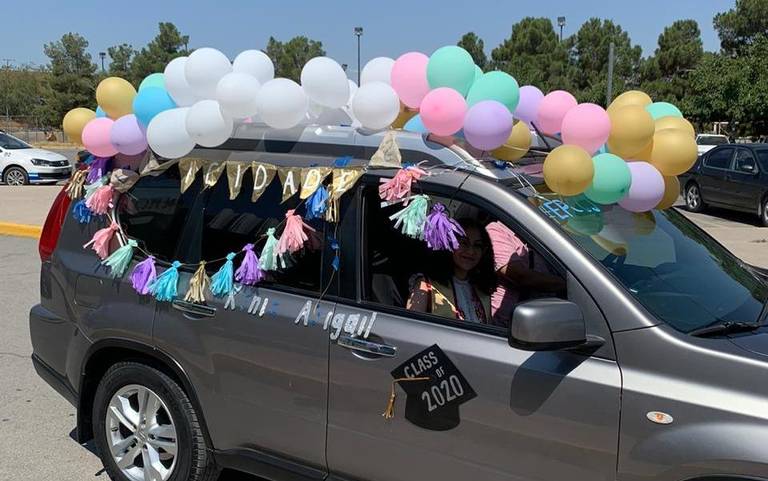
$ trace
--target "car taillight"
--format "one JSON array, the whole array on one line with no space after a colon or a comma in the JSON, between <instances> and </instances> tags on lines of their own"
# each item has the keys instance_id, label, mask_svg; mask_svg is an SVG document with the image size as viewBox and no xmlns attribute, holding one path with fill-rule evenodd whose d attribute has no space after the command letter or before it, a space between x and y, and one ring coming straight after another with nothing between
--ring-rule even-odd
<instances>
[{"instance_id":1,"label":"car taillight","mask_svg":"<svg viewBox=\"0 0 768 481\"><path fill-rule=\"evenodd\" d=\"M66 218L71 201L65 191L66 187L59 192L50 209L43 227L39 243L39 251L40 257L43 262L50 260L52 254L56 247L62 226Z\"/></svg>"}]
</instances>

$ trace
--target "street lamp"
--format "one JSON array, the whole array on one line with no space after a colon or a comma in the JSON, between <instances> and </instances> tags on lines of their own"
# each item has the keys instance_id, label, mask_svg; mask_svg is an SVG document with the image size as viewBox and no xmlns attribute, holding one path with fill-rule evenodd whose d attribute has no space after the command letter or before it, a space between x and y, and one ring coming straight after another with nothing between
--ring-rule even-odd
<instances>
[{"instance_id":1,"label":"street lamp","mask_svg":"<svg viewBox=\"0 0 768 481\"><path fill-rule=\"evenodd\" d=\"M357 67L358 85L360 85L361 78L360 55L360 47L361 37L363 34L363 27L354 27L354 33L357 38Z\"/></svg>"},{"instance_id":2,"label":"street lamp","mask_svg":"<svg viewBox=\"0 0 768 481\"><path fill-rule=\"evenodd\" d=\"M103 73L105 70L104 61L106 56L106 52L99 52L99 56L101 60L101 67Z\"/></svg>"},{"instance_id":3,"label":"street lamp","mask_svg":"<svg viewBox=\"0 0 768 481\"><path fill-rule=\"evenodd\" d=\"M563 29L566 24L566 17L564 16L560 16L558 17L557 18L557 23L560 29L560 42L562 42L563 36Z\"/></svg>"}]
</instances>

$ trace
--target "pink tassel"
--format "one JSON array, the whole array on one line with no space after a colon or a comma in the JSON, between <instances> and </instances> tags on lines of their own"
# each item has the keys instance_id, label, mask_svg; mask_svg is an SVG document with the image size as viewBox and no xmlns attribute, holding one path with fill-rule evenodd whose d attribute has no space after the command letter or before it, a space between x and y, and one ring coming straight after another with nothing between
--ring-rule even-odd
<instances>
[{"instance_id":1,"label":"pink tassel","mask_svg":"<svg viewBox=\"0 0 768 481\"><path fill-rule=\"evenodd\" d=\"M84 248L91 247L97 254L100 259L105 260L109 255L109 247L114 234L119 228L118 223L112 222L110 226L99 230L96 232L91 240L82 247Z\"/></svg>"},{"instance_id":2,"label":"pink tassel","mask_svg":"<svg viewBox=\"0 0 768 481\"><path fill-rule=\"evenodd\" d=\"M86 206L94 213L100 215L104 215L108 213L111 208L113 208L113 189L111 185L106 185L98 188L96 191L86 202Z\"/></svg>"},{"instance_id":3,"label":"pink tassel","mask_svg":"<svg viewBox=\"0 0 768 481\"><path fill-rule=\"evenodd\" d=\"M277 246L277 254L281 256L299 251L304 245L308 238L306 231L314 232L313 228L303 222L301 216L294 214L294 209L286 211L286 224Z\"/></svg>"},{"instance_id":4,"label":"pink tassel","mask_svg":"<svg viewBox=\"0 0 768 481\"><path fill-rule=\"evenodd\" d=\"M416 166L411 166L400 169L393 178L386 181L382 180L383 184L379 186L379 193L382 200L390 202L404 198L410 195L413 182L420 180L422 176L427 175L427 172Z\"/></svg>"}]
</instances>

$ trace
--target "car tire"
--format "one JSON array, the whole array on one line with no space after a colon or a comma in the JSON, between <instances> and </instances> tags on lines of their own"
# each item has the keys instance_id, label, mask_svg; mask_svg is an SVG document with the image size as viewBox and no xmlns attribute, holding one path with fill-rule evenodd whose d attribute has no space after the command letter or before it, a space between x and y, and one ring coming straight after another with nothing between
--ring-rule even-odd
<instances>
[{"instance_id":1,"label":"car tire","mask_svg":"<svg viewBox=\"0 0 768 481\"><path fill-rule=\"evenodd\" d=\"M110 367L99 383L94 399L93 420L95 444L107 474L115 481L134 481L138 479L159 479L163 481L214 481L219 476L219 470L206 443L199 418L187 395L175 381L162 372L146 365L133 362L121 362Z\"/></svg>"},{"instance_id":2,"label":"car tire","mask_svg":"<svg viewBox=\"0 0 768 481\"><path fill-rule=\"evenodd\" d=\"M25 185L29 183L29 177L26 171L21 167L15 166L11 166L6 169L3 175L3 180L6 185L10 185L15 186Z\"/></svg>"},{"instance_id":3,"label":"car tire","mask_svg":"<svg viewBox=\"0 0 768 481\"><path fill-rule=\"evenodd\" d=\"M766 198L763 198L761 202L762 202L760 210L760 217L762 226L767 227L768 227L768 196L764 197Z\"/></svg>"},{"instance_id":4,"label":"car tire","mask_svg":"<svg viewBox=\"0 0 768 481\"><path fill-rule=\"evenodd\" d=\"M685 196L684 200L686 205L686 209L691 212L702 212L705 207L701 193L700 187L695 182L691 182L686 186L685 191Z\"/></svg>"}]
</instances>

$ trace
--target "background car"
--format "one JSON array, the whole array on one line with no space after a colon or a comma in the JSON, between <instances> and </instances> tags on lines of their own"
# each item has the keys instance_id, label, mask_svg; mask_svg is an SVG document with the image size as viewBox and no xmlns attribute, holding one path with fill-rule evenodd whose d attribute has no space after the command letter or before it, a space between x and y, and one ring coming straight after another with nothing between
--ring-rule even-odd
<instances>
[{"instance_id":1,"label":"background car","mask_svg":"<svg viewBox=\"0 0 768 481\"><path fill-rule=\"evenodd\" d=\"M680 177L686 205L689 211L699 212L709 205L759 214L763 225L768 226L768 144L724 144L716 147L698 158L691 170Z\"/></svg>"},{"instance_id":2,"label":"background car","mask_svg":"<svg viewBox=\"0 0 768 481\"><path fill-rule=\"evenodd\" d=\"M718 134L698 134L696 137L697 149L699 156L707 152L715 147L715 146L729 143L729 139L727 136Z\"/></svg>"},{"instance_id":3,"label":"background car","mask_svg":"<svg viewBox=\"0 0 768 481\"><path fill-rule=\"evenodd\" d=\"M2 181L7 185L22 185L32 183L52 183L69 178L72 170L72 166L66 157L57 153L42 149L35 148L23 141L7 133L0 131L0 171L2 175Z\"/></svg>"}]
</instances>

